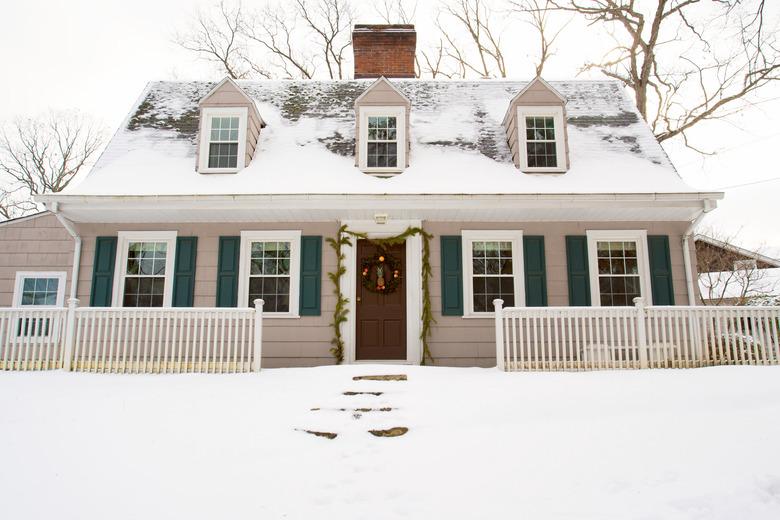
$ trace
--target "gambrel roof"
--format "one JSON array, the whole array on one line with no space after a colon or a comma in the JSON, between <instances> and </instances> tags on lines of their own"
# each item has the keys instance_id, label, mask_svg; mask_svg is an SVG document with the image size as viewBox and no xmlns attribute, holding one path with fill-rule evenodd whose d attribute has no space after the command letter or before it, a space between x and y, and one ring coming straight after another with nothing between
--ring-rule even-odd
<instances>
[{"instance_id":1,"label":"gambrel roof","mask_svg":"<svg viewBox=\"0 0 780 520\"><path fill-rule=\"evenodd\" d=\"M195 172L196 137L199 117L198 102L216 86L211 82L151 82L90 173L66 191L70 194L133 195L244 194L417 194L696 193L682 180L621 86L615 81L569 81L549 82L566 100L571 168L563 175L525 174L513 165L502 122L510 100L525 88L528 82L496 80L458 81L392 80L392 84L411 101L410 124L411 141L410 166L396 178L384 179L365 175L354 166L355 101L374 80L343 81L236 81L253 101L266 124L252 162L237 174L213 176Z\"/></svg>"}]
</instances>

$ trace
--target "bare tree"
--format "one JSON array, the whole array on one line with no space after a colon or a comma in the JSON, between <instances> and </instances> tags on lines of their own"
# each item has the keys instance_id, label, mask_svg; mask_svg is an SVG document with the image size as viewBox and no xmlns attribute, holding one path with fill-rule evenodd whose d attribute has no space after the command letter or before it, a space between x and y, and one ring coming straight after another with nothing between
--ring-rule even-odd
<instances>
[{"instance_id":1,"label":"bare tree","mask_svg":"<svg viewBox=\"0 0 780 520\"><path fill-rule=\"evenodd\" d=\"M412 24L415 18L417 7L417 1L407 2L403 0L382 0L382 2L377 2L373 8L385 24Z\"/></svg>"},{"instance_id":2,"label":"bare tree","mask_svg":"<svg viewBox=\"0 0 780 520\"><path fill-rule=\"evenodd\" d=\"M319 42L319 54L325 63L330 79L343 79L345 75L344 66L348 55L347 50L351 45L351 30L354 14L353 6L347 0L295 0L299 15L318 38Z\"/></svg>"},{"instance_id":3,"label":"bare tree","mask_svg":"<svg viewBox=\"0 0 780 520\"><path fill-rule=\"evenodd\" d=\"M215 63L230 77L234 79L241 79L250 76L252 61L248 59L241 44L242 38L240 31L244 14L240 4L230 8L221 0L217 13L208 14L200 12L189 31L174 35L174 41L183 48L193 52L208 61Z\"/></svg>"},{"instance_id":4,"label":"bare tree","mask_svg":"<svg viewBox=\"0 0 780 520\"><path fill-rule=\"evenodd\" d=\"M631 0L550 0L547 10L567 11L583 16L591 26L603 26L615 38L615 45L601 60L586 63L584 69L594 69L621 82L633 90L637 107L661 142L679 135L691 149L686 132L704 121L721 118L744 107L750 100L750 96L780 78L780 48L777 41L777 26L765 27L765 0L718 0L704 3L699 0L658 0L652 5Z\"/></svg>"},{"instance_id":5,"label":"bare tree","mask_svg":"<svg viewBox=\"0 0 780 520\"><path fill-rule=\"evenodd\" d=\"M268 5L257 14L248 17L241 24L241 31L248 39L257 43L271 54L271 60L280 69L286 79L312 79L316 71L316 66L313 55L300 42L304 39L304 35L297 29L297 11L291 12L281 6L272 6Z\"/></svg>"},{"instance_id":6,"label":"bare tree","mask_svg":"<svg viewBox=\"0 0 780 520\"><path fill-rule=\"evenodd\" d=\"M510 2L514 9L527 17L526 20L533 28L537 34L539 42L539 54L538 61L535 67L535 73L537 77L542 76L544 68L549 59L555 54L554 49L555 41L568 24L568 21L556 29L552 27L552 6L550 0L522 0Z\"/></svg>"},{"instance_id":7,"label":"bare tree","mask_svg":"<svg viewBox=\"0 0 780 520\"><path fill-rule=\"evenodd\" d=\"M34 202L28 199L24 198L23 194L20 195L21 187L15 188L0 188L0 220L6 220L18 217L35 210L36 206Z\"/></svg>"},{"instance_id":8,"label":"bare tree","mask_svg":"<svg viewBox=\"0 0 780 520\"><path fill-rule=\"evenodd\" d=\"M103 143L102 132L82 118L74 114L53 114L36 119L18 120L3 131L0 137L0 184L3 188L0 194L0 214L8 218L34 210L35 205L30 198L35 195L51 192L58 192L66 188L78 172L91 162Z\"/></svg>"},{"instance_id":9,"label":"bare tree","mask_svg":"<svg viewBox=\"0 0 780 520\"><path fill-rule=\"evenodd\" d=\"M709 230L707 234L708 240L697 240L696 250L697 266L702 303L706 305L749 305L755 300L771 296L776 290L776 281L767 275L766 266L762 262L729 247L735 240L735 236L726 236L716 231ZM753 256L761 256L760 252L755 252Z\"/></svg>"},{"instance_id":10,"label":"bare tree","mask_svg":"<svg viewBox=\"0 0 780 520\"><path fill-rule=\"evenodd\" d=\"M501 38L501 31L497 26L496 14L490 5L483 0L458 0L453 3L442 4L440 15L436 23L443 40L446 44L443 51L446 56L455 63L456 76L465 77L470 73L474 73L483 78L497 77L506 78L507 72ZM461 44L453 34L452 27L458 27L465 33L468 44Z\"/></svg>"}]
</instances>

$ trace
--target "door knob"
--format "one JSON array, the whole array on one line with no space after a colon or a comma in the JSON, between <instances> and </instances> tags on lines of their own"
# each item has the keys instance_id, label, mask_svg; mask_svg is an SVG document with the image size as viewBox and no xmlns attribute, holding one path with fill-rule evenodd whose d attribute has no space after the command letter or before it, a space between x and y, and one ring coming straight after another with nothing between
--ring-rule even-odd
<instances>
[{"instance_id":1,"label":"door knob","mask_svg":"<svg viewBox=\"0 0 780 520\"><path fill-rule=\"evenodd\" d=\"M361 298L359 295L357 298L356 296L356 301L359 302L361 302Z\"/></svg>"}]
</instances>

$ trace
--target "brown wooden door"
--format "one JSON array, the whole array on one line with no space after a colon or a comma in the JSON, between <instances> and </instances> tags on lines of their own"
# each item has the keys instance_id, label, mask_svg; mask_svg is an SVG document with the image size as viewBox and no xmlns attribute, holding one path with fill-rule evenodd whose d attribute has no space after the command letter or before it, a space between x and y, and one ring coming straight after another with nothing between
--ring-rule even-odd
<instances>
[{"instance_id":1,"label":"brown wooden door","mask_svg":"<svg viewBox=\"0 0 780 520\"><path fill-rule=\"evenodd\" d=\"M356 360L406 360L406 299L405 266L406 243L382 249L366 240L359 240L357 244L357 276L356 321L357 325ZM386 294L373 291L363 285L363 266L364 260L370 261L378 253L392 257L400 267L400 283L394 291ZM376 274L373 268L369 275L376 281ZM384 275L391 278L394 273L388 272Z\"/></svg>"}]
</instances>

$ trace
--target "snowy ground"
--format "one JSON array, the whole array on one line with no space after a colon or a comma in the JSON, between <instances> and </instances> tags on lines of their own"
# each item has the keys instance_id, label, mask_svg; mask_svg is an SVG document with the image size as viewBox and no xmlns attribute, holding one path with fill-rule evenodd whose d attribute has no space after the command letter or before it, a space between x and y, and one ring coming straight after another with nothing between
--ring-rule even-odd
<instances>
[{"instance_id":1,"label":"snowy ground","mask_svg":"<svg viewBox=\"0 0 780 520\"><path fill-rule=\"evenodd\" d=\"M589 519L780 519L780 367L742 367L633 372L502 374L493 369L363 366L267 370L260 374L213 376L122 376L54 373L0 373L0 497L3 519L147 519L323 519L470 519L474 518ZM408 382L352 382L353 374L408 373ZM370 428L407 425L411 431L400 438L376 438L366 432ZM339 408L386 407L394 411L364 413L359 419ZM296 428L332 431L340 435L333 441L299 432ZM380 396L343 396L349 390L386 392Z\"/></svg>"}]
</instances>

